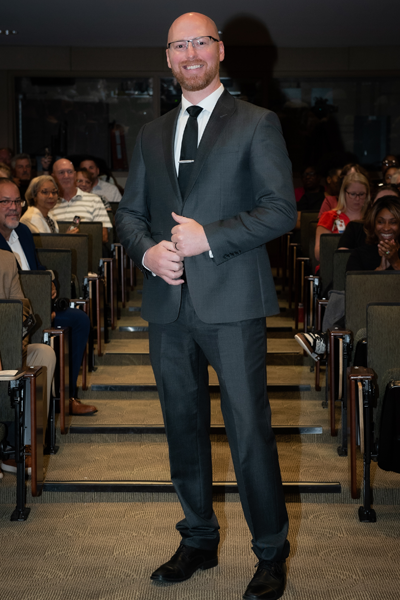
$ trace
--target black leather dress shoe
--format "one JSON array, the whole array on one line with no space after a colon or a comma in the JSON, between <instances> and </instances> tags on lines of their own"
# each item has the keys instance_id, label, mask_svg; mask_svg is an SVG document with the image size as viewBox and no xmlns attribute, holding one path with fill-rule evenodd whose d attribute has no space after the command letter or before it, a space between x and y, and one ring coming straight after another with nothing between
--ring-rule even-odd
<instances>
[{"instance_id":1,"label":"black leather dress shoe","mask_svg":"<svg viewBox=\"0 0 400 600\"><path fill-rule=\"evenodd\" d=\"M180 544L179 548L169 561L162 565L155 571L151 574L151 579L155 581L166 582L171 583L184 581L188 579L199 569L205 570L217 566L218 562L217 550L205 550Z\"/></svg>"},{"instance_id":2,"label":"black leather dress shoe","mask_svg":"<svg viewBox=\"0 0 400 600\"><path fill-rule=\"evenodd\" d=\"M286 566L285 562L272 562L263 560L258 563L258 568L253 578L249 584L243 597L244 600L276 600L282 596L284 592L286 583Z\"/></svg>"}]
</instances>

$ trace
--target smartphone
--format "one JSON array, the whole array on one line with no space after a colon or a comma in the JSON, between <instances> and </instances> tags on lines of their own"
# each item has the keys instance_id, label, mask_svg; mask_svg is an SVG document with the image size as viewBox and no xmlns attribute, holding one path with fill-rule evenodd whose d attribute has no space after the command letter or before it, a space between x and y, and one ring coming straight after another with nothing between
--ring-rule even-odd
<instances>
[{"instance_id":1,"label":"smartphone","mask_svg":"<svg viewBox=\"0 0 400 600\"><path fill-rule=\"evenodd\" d=\"M70 231L76 228L79 230L80 220L80 216L76 216L73 218L72 225L66 230L69 231Z\"/></svg>"}]
</instances>

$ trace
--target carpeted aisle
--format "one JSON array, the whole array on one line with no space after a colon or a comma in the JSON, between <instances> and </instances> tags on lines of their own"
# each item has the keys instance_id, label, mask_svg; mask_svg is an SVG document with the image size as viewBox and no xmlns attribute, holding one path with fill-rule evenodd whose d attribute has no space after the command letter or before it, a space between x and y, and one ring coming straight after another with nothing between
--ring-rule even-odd
<instances>
[{"instance_id":1,"label":"carpeted aisle","mask_svg":"<svg viewBox=\"0 0 400 600\"><path fill-rule=\"evenodd\" d=\"M168 502L150 503L110 503L34 505L29 519L23 523L10 523L10 505L0 505L0 581L1 599L8 600L230 600L240 599L253 572L256 559L250 549L250 537L238 500L217 501L214 506L221 525L220 565L213 570L197 572L189 581L174 585L158 585L151 582L148 575L174 552L179 542L179 536L174 530L174 523L182 516L178 502L171 498ZM400 587L400 524L397 507L380 505L378 522L374 524L359 524L354 505L331 505L289 503L291 554L289 565L289 578L284 600L398 600Z\"/></svg>"}]
</instances>

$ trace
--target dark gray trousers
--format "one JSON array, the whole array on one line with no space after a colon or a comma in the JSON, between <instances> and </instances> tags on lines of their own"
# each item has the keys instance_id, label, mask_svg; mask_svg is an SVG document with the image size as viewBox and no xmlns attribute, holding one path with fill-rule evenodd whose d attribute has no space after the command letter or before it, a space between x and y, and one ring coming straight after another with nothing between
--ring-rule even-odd
<instances>
[{"instance_id":1,"label":"dark gray trousers","mask_svg":"<svg viewBox=\"0 0 400 600\"><path fill-rule=\"evenodd\" d=\"M186 545L207 549L215 549L219 541L219 525L212 506L212 468L210 435L210 401L208 387L208 362L216 370L220 382L221 405L244 513L253 538L253 550L260 560L283 560L289 555L288 522L275 439L271 426L271 416L266 385L266 329L265 318L225 324L208 324L199 320L193 308L188 288L183 286L181 313L176 321L167 325L149 324L150 354L161 403L169 448L171 477L186 517L176 525Z\"/></svg>"}]
</instances>

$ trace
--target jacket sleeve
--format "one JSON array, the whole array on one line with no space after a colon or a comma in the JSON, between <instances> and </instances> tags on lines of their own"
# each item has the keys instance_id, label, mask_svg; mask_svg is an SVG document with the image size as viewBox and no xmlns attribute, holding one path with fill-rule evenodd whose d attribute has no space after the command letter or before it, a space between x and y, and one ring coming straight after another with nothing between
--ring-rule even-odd
<instances>
[{"instance_id":1,"label":"jacket sleeve","mask_svg":"<svg viewBox=\"0 0 400 600\"><path fill-rule=\"evenodd\" d=\"M251 181L255 205L252 210L240 213L233 217L205 225L204 229L216 264L220 264L242 253L253 249L285 233L295 226L297 218L297 211L292 180L291 164L281 130L280 124L276 115L270 111L262 114L255 129L251 144L248 169L248 176Z\"/></svg>"}]
</instances>

